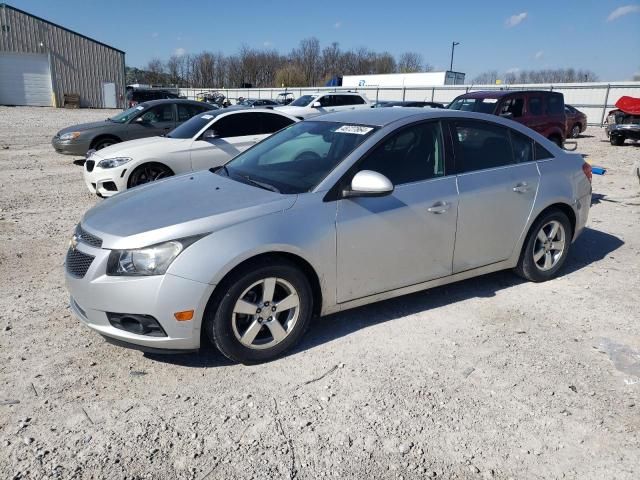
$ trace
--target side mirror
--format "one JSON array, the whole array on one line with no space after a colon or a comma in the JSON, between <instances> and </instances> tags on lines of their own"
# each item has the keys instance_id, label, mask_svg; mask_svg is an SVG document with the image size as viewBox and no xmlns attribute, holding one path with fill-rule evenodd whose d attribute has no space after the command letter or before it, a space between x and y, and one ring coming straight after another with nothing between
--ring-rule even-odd
<instances>
[{"instance_id":1,"label":"side mirror","mask_svg":"<svg viewBox=\"0 0 640 480\"><path fill-rule=\"evenodd\" d=\"M219 136L215 129L209 129L205 131L202 136L203 140L216 138Z\"/></svg>"},{"instance_id":2,"label":"side mirror","mask_svg":"<svg viewBox=\"0 0 640 480\"><path fill-rule=\"evenodd\" d=\"M146 124L150 122L146 119L145 119L144 115L141 116L135 119L135 123Z\"/></svg>"},{"instance_id":3,"label":"side mirror","mask_svg":"<svg viewBox=\"0 0 640 480\"><path fill-rule=\"evenodd\" d=\"M321 103L318 101L314 102L313 101L312 108L319 108L321 107Z\"/></svg>"},{"instance_id":4,"label":"side mirror","mask_svg":"<svg viewBox=\"0 0 640 480\"><path fill-rule=\"evenodd\" d=\"M352 180L350 189L343 192L343 198L356 197L376 197L389 195L394 191L394 187L390 180L385 176L377 172L369 170L362 170L355 175Z\"/></svg>"}]
</instances>

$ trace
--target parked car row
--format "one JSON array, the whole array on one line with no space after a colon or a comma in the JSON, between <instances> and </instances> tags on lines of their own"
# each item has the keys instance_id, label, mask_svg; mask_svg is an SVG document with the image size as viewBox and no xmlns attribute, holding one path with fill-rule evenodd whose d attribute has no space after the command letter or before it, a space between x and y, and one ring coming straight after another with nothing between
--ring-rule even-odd
<instances>
[{"instance_id":1,"label":"parked car row","mask_svg":"<svg viewBox=\"0 0 640 480\"><path fill-rule=\"evenodd\" d=\"M580 156L566 152L536 132L510 119L451 109L415 108L371 108L367 98L350 92L310 95L282 108L201 111L163 137L123 143L92 152L86 162L85 173L89 188L104 196L140 185L106 200L87 212L79 222L66 256L66 280L73 312L82 322L112 342L149 351L168 352L197 350L205 338L235 362L254 363L274 359L299 342L314 317L507 268L532 281L552 279L563 265L572 243L584 228L590 207L591 167ZM124 125L160 104L151 103L125 115ZM181 101L166 101L174 114Z\"/></svg>"}]
</instances>

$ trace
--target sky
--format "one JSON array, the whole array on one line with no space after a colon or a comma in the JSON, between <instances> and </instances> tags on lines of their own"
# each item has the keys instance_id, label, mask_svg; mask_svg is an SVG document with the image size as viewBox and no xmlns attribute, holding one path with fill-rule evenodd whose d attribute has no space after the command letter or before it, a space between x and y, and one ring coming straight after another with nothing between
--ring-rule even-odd
<instances>
[{"instance_id":1,"label":"sky","mask_svg":"<svg viewBox=\"0 0 640 480\"><path fill-rule=\"evenodd\" d=\"M155 56L165 61L172 54L198 53L205 50L233 55L243 44L253 48L272 48L286 54L304 38L314 36L325 46L336 40L343 49L366 47L377 52L388 51L396 56L408 50L420 53L425 61L440 71L449 68L452 41L461 42L455 49L454 70L465 72L468 80L489 69L504 72L533 69L574 67L593 70L603 82L629 80L640 71L640 0L580 0L494 1L462 0L450 1L408 0L354 2L286 1L245 0L241 2L144 0L7 0L8 4L125 51L127 66L143 67Z\"/></svg>"}]
</instances>

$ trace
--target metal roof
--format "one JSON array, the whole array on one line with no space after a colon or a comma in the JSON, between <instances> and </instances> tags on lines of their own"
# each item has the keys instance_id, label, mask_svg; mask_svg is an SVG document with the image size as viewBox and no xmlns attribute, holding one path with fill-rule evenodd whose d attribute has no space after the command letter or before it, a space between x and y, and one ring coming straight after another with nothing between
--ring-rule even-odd
<instances>
[{"instance_id":1,"label":"metal roof","mask_svg":"<svg viewBox=\"0 0 640 480\"><path fill-rule=\"evenodd\" d=\"M96 40L92 38L69 29L60 25L17 8L5 3L0 3L0 8L7 8L28 16L68 32L108 48L119 52L125 55L125 52L112 46Z\"/></svg>"}]
</instances>

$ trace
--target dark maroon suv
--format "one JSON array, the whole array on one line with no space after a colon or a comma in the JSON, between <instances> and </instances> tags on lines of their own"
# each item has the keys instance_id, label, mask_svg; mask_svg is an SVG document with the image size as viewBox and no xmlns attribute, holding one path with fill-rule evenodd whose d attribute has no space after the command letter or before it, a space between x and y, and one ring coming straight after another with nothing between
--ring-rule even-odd
<instances>
[{"instance_id":1,"label":"dark maroon suv","mask_svg":"<svg viewBox=\"0 0 640 480\"><path fill-rule=\"evenodd\" d=\"M565 139L566 125L565 107L563 94L558 92L526 90L521 91L507 90L487 91L470 92L459 96L449 104L448 109L468 111L498 115L512 119L529 127L562 147Z\"/></svg>"}]
</instances>

